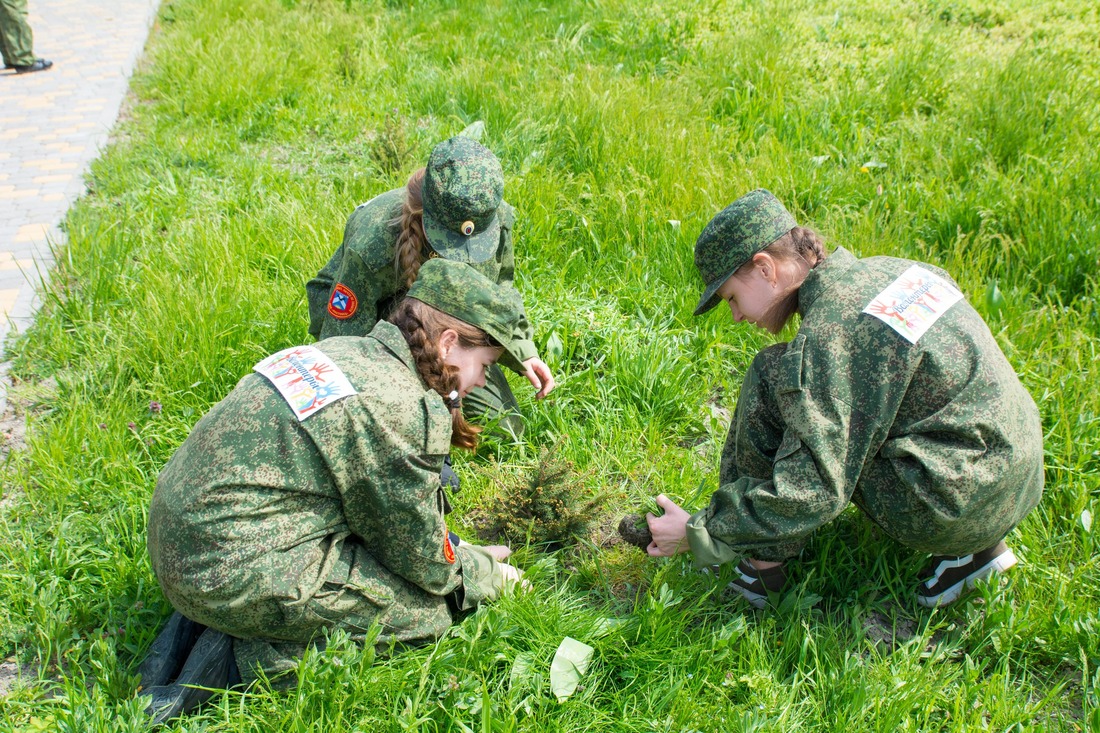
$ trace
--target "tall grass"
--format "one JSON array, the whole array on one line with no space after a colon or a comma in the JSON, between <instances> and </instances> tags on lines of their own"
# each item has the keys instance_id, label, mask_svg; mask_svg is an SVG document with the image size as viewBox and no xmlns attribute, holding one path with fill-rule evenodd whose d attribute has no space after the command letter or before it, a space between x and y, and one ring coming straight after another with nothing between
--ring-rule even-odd
<instances>
[{"instance_id":1,"label":"tall grass","mask_svg":"<svg viewBox=\"0 0 1100 733\"><path fill-rule=\"evenodd\" d=\"M473 533L462 512L492 503L494 471L524 466L547 444L596 477L592 490L610 496L606 522L584 545L550 555L522 547L517 555L536 588L476 612L435 645L375 655L339 638L303 659L295 693L259 686L173 725L176 730L264 731L393 730L1100 730L1100 565L1090 516L1100 513L1100 400L1096 388L1100 198L1098 8L1087 0L915 0L897 3L563 0L547 3L177 0L165 2L132 95L130 119L88 176L89 191L67 218L68 240L34 329L8 349L17 383L12 398L30 424L27 444L6 457L0 510L0 653L33 671L0 701L0 720L11 730L119 731L145 728L133 670L168 610L145 559L145 512L156 475L194 422L265 354L307 340L303 283L328 259L353 206L404 181L437 142L479 118L506 171L506 198L517 208L518 283L560 386L544 403L514 384L528 419L526 441L459 460L458 530ZM1046 496L1010 540L1023 562L1004 585L987 586L948 610L922 612L910 595L922 559L888 541L853 510L817 533L792 571L796 584L778 609L760 614L722 592L729 577L697 574L684 559L657 562L607 540L615 519L663 492L696 509L715 486L718 457L741 376L766 337L732 325L725 314L691 317L699 289L691 260L691 244L713 212L757 185L769 188L836 246L935 262L957 277L1039 404L1046 436ZM549 662L564 635L595 646L595 661L575 696L559 704L548 691ZM370 152L397 129L407 144L386 164Z\"/></svg>"}]
</instances>

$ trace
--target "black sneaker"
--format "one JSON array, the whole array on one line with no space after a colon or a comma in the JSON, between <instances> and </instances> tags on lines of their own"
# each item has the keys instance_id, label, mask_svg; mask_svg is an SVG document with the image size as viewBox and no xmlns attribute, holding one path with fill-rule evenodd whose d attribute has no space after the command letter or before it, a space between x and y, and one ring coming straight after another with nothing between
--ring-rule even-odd
<instances>
[{"instance_id":1,"label":"black sneaker","mask_svg":"<svg viewBox=\"0 0 1100 733\"><path fill-rule=\"evenodd\" d=\"M14 68L17 74L21 74L30 73L47 70L53 66L53 62L49 60L39 58L30 64L26 65L14 65Z\"/></svg>"},{"instance_id":2,"label":"black sneaker","mask_svg":"<svg viewBox=\"0 0 1100 733\"><path fill-rule=\"evenodd\" d=\"M922 575L922 580L916 592L918 603L926 607L935 607L949 604L955 601L965 589L974 587L977 582L1009 569L1017 563L1017 558L1003 540L992 547L977 553L960 557L944 556L935 556Z\"/></svg>"},{"instance_id":3,"label":"black sneaker","mask_svg":"<svg viewBox=\"0 0 1100 733\"><path fill-rule=\"evenodd\" d=\"M739 576L729 584L729 588L736 590L755 608L762 609L766 607L769 593L780 593L786 585L787 576L783 565L763 570L756 569L746 558L739 563L736 570Z\"/></svg>"}]
</instances>

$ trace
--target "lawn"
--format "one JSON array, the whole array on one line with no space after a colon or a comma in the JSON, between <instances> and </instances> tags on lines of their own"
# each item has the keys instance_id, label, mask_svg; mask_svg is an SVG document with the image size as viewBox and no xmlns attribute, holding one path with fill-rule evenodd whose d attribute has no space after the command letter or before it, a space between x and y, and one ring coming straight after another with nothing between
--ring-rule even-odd
<instances>
[{"instance_id":1,"label":"lawn","mask_svg":"<svg viewBox=\"0 0 1100 733\"><path fill-rule=\"evenodd\" d=\"M0 728L18 731L145 731L135 667L168 612L144 550L146 512L157 474L197 420L267 353L309 341L304 286L339 244L346 217L357 204L403 183L436 143L479 121L505 169L505 197L516 209L517 282L559 386L544 402L513 381L529 423L522 444L488 443L474 456L455 456L464 487L456 499L455 530L472 539L548 448L572 466L575 505L600 500L588 533L560 550L525 542L515 554L535 588L483 608L433 646L374 654L338 638L303 661L293 693L260 686L218 697L217 704L168 727L179 731L576 730L651 731L1100 731L1100 566L1092 517L1100 511L1100 281L1100 10L1094 0L776 0L593 0L501 1L165 0L112 144L92 167L34 328L7 348L13 385L4 424L0 537L0 655L23 673L0 700ZM1045 432L1046 490L1042 503L1008 539L1022 561L1006 582L982 587L947 609L923 611L911 593L924 559L884 538L853 509L819 531L791 570L796 583L777 608L761 612L723 591L729 576L698 573L687 559L651 560L613 536L618 518L663 492L695 510L716 487L719 455L742 375L755 352L773 340L721 312L691 317L701 286L691 261L694 239L716 210L755 187L767 187L832 246L930 261L955 275L1040 407ZM550 661L565 636L596 650L576 693L560 703L550 691Z\"/></svg>"}]
</instances>

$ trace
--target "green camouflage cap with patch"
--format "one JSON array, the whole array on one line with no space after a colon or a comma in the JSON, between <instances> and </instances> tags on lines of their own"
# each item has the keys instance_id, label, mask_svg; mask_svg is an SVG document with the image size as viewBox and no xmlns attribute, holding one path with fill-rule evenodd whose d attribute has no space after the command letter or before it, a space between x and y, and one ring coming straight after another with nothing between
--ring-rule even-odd
<instances>
[{"instance_id":1,"label":"green camouflage cap with patch","mask_svg":"<svg viewBox=\"0 0 1100 733\"><path fill-rule=\"evenodd\" d=\"M698 316L712 309L718 302L717 290L743 265L759 252L797 226L797 222L773 194L763 189L757 189L739 198L716 215L706 226L697 240L694 252L695 264L704 282L705 289L693 314Z\"/></svg>"},{"instance_id":2,"label":"green camouflage cap with patch","mask_svg":"<svg viewBox=\"0 0 1100 733\"><path fill-rule=\"evenodd\" d=\"M526 373L516 345L520 322L526 318L521 295L512 286L496 284L467 264L436 256L424 263L407 295L486 332L505 348L499 362L521 375Z\"/></svg>"},{"instance_id":3,"label":"green camouflage cap with patch","mask_svg":"<svg viewBox=\"0 0 1100 733\"><path fill-rule=\"evenodd\" d=\"M494 256L499 247L500 222L497 213L502 201L504 181L500 162L492 152L473 139L460 135L437 144L429 157L422 188L424 232L433 250L443 257L461 262L480 263Z\"/></svg>"}]
</instances>

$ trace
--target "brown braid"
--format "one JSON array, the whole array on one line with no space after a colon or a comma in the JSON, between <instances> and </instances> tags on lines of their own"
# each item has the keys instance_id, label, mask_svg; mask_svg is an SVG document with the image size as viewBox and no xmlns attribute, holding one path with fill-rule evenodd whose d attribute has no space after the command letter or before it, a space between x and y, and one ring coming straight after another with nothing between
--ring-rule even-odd
<instances>
[{"instance_id":1,"label":"brown braid","mask_svg":"<svg viewBox=\"0 0 1100 733\"><path fill-rule=\"evenodd\" d=\"M400 213L390 224L399 227L399 232L395 247L395 256L394 263L397 280L407 290L415 281L421 264L426 260L429 249L423 226L423 210L422 189L425 172L423 166L411 175L406 185L406 197Z\"/></svg>"},{"instance_id":2,"label":"brown braid","mask_svg":"<svg viewBox=\"0 0 1100 733\"><path fill-rule=\"evenodd\" d=\"M794 264L797 273L793 283L789 284L776 302L760 319L759 324L773 334L779 333L799 309L799 290L808 273L827 258L823 242L817 233L810 229L797 226L761 251L773 257L777 262ZM751 259L734 274L743 278L747 276L755 264Z\"/></svg>"},{"instance_id":3,"label":"brown braid","mask_svg":"<svg viewBox=\"0 0 1100 733\"><path fill-rule=\"evenodd\" d=\"M459 336L458 344L465 348L475 348L483 346L500 347L498 343L483 331L413 298L404 298L387 319L401 331L416 362L418 372L430 388L440 394L452 415L452 430L451 445L472 451L478 444L478 435L482 429L467 422L462 413L460 400L450 401L448 395L459 388L458 368L445 363L439 353L438 345L441 334L448 329L454 330Z\"/></svg>"}]
</instances>

